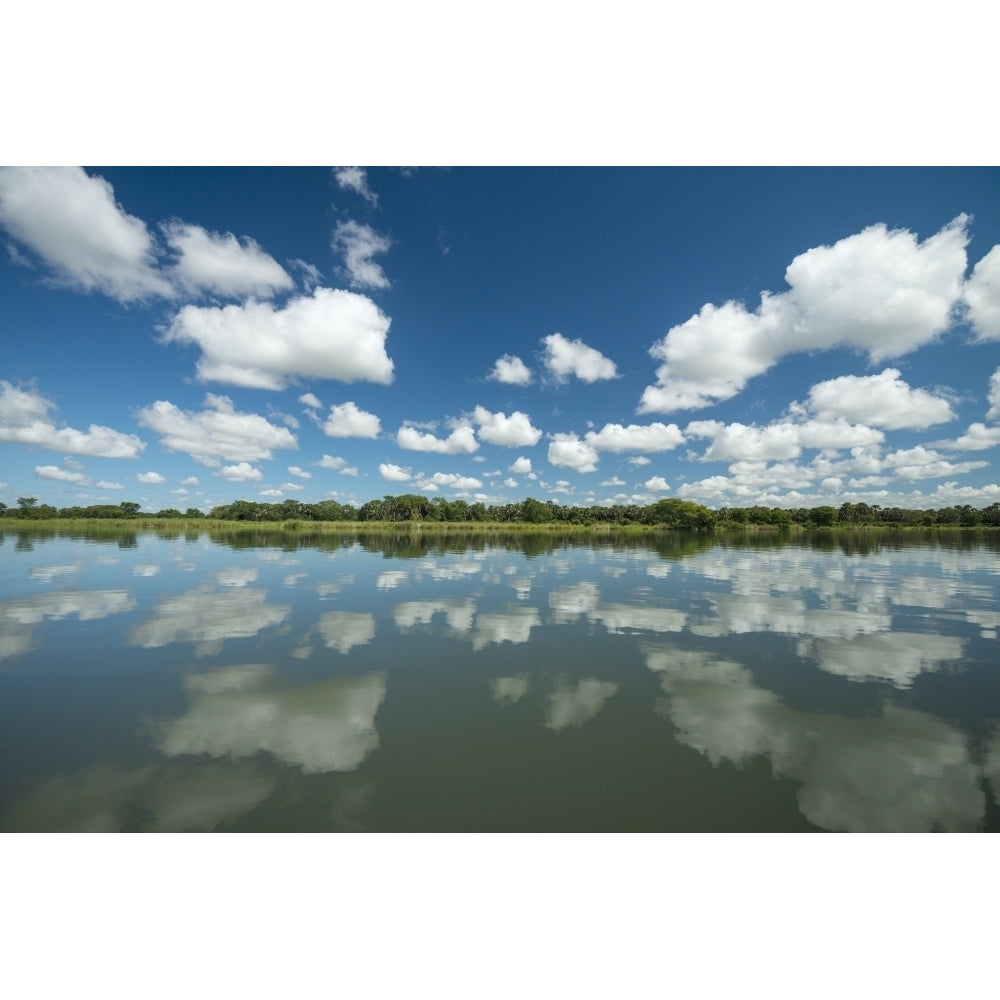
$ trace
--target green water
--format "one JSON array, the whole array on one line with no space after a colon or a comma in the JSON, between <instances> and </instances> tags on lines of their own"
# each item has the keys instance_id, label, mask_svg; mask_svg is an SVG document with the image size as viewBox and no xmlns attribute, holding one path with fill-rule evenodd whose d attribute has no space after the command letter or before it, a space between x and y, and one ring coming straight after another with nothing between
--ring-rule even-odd
<instances>
[{"instance_id":1,"label":"green water","mask_svg":"<svg viewBox=\"0 0 1000 1000\"><path fill-rule=\"evenodd\" d=\"M738 544L694 536L653 539L436 538L432 535L218 540L205 534L100 536L8 532L0 543L0 829L7 831L994 831L1000 828L1000 557L990 536L767 537Z\"/></svg>"}]
</instances>

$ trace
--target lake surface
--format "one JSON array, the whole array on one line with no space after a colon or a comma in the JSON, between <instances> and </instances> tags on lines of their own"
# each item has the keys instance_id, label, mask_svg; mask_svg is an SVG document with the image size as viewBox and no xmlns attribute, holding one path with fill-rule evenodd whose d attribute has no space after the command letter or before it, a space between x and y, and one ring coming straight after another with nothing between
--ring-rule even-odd
<instances>
[{"instance_id":1,"label":"lake surface","mask_svg":"<svg viewBox=\"0 0 1000 1000\"><path fill-rule=\"evenodd\" d=\"M13 831L997 831L1000 824L1000 538L983 534L750 536L748 541L677 534L660 537L436 536L426 532L340 536L74 535L5 531L0 542L0 830Z\"/></svg>"}]
</instances>

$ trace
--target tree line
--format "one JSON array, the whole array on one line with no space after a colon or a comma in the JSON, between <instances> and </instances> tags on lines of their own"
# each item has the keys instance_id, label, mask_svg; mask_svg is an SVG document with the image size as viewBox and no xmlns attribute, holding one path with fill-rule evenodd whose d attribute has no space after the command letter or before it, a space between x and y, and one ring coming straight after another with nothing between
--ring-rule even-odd
<instances>
[{"instance_id":1,"label":"tree line","mask_svg":"<svg viewBox=\"0 0 1000 1000\"><path fill-rule=\"evenodd\" d=\"M529 497L519 502L491 505L413 494L373 499L357 507L329 500L306 504L290 498L280 503L240 500L213 508L208 515L197 508L168 508L153 512L142 512L137 502L56 508L33 497L18 497L16 509L0 502L0 517L26 520L77 519L213 519L227 521L266 522L367 522L543 524L588 525L659 525L681 528L705 529L742 526L807 527L865 526L908 527L959 526L1000 526L1000 502L981 509L963 505L923 510L844 502L839 508L827 505L793 509L761 506L712 509L689 501L667 497L647 506L625 505L566 506Z\"/></svg>"}]
</instances>

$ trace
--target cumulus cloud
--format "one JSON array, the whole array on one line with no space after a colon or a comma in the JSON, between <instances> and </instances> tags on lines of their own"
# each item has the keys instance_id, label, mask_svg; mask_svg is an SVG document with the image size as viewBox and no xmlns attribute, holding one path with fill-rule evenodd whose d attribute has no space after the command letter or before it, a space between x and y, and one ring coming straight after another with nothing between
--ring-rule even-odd
<instances>
[{"instance_id":1,"label":"cumulus cloud","mask_svg":"<svg viewBox=\"0 0 1000 1000\"><path fill-rule=\"evenodd\" d=\"M904 480L914 480L926 478L938 478L949 475L955 475L986 467L990 463L983 461L977 461L953 463L935 451L920 445L910 449L901 449L886 456L884 466L893 470L897 477Z\"/></svg>"},{"instance_id":2,"label":"cumulus cloud","mask_svg":"<svg viewBox=\"0 0 1000 1000\"><path fill-rule=\"evenodd\" d=\"M380 432L380 420L376 415L360 409L352 400L344 403L331 406L329 415L322 428L327 436L342 438L348 437L371 438L377 438Z\"/></svg>"},{"instance_id":3,"label":"cumulus cloud","mask_svg":"<svg viewBox=\"0 0 1000 1000\"><path fill-rule=\"evenodd\" d=\"M509 467L509 471L518 474L526 474L532 472L531 459L525 456L519 456Z\"/></svg>"},{"instance_id":4,"label":"cumulus cloud","mask_svg":"<svg viewBox=\"0 0 1000 1000\"><path fill-rule=\"evenodd\" d=\"M473 418L479 429L478 433L480 438L487 443L510 447L534 446L542 436L542 431L532 426L529 415L515 410L508 418L504 412L492 413L478 404L475 408Z\"/></svg>"},{"instance_id":5,"label":"cumulus cloud","mask_svg":"<svg viewBox=\"0 0 1000 1000\"><path fill-rule=\"evenodd\" d=\"M993 374L990 379L988 393L988 400L990 407L986 415L986 419L993 420L1000 418L1000 367Z\"/></svg>"},{"instance_id":6,"label":"cumulus cloud","mask_svg":"<svg viewBox=\"0 0 1000 1000\"><path fill-rule=\"evenodd\" d=\"M304 393L298 397L298 401L308 408L316 409L318 410L322 408L322 402L312 393Z\"/></svg>"},{"instance_id":7,"label":"cumulus cloud","mask_svg":"<svg viewBox=\"0 0 1000 1000\"><path fill-rule=\"evenodd\" d=\"M240 241L231 233L222 234L210 232L199 226L178 221L172 221L161 225L167 244L179 256L171 271L177 285L192 295L202 291L225 297L269 297L278 291L290 290L295 285L286 271L253 240L247 237Z\"/></svg>"},{"instance_id":8,"label":"cumulus cloud","mask_svg":"<svg viewBox=\"0 0 1000 1000\"><path fill-rule=\"evenodd\" d=\"M1000 443L1000 426L994 426L988 427L982 423L977 422L970 425L965 433L953 440L934 442L932 446L963 451L983 450L994 447Z\"/></svg>"},{"instance_id":9,"label":"cumulus cloud","mask_svg":"<svg viewBox=\"0 0 1000 1000\"><path fill-rule=\"evenodd\" d=\"M978 340L1000 340L1000 245L996 245L974 267L971 277L966 283L963 294L967 309L968 319Z\"/></svg>"},{"instance_id":10,"label":"cumulus cloud","mask_svg":"<svg viewBox=\"0 0 1000 1000\"><path fill-rule=\"evenodd\" d=\"M253 462L272 458L274 448L297 448L297 440L287 429L270 423L260 415L236 411L230 398L209 393L205 399L206 409L199 412L183 411L171 402L159 400L137 412L138 421L159 435L161 446L168 451L188 453L195 461L207 466L219 466L221 460Z\"/></svg>"},{"instance_id":11,"label":"cumulus cloud","mask_svg":"<svg viewBox=\"0 0 1000 1000\"><path fill-rule=\"evenodd\" d=\"M621 452L635 451L659 452L673 449L684 442L684 437L676 424L665 425L659 422L643 426L631 424L626 427L619 424L607 424L598 432L588 432L585 436L586 443L599 451Z\"/></svg>"},{"instance_id":12,"label":"cumulus cloud","mask_svg":"<svg viewBox=\"0 0 1000 1000\"><path fill-rule=\"evenodd\" d=\"M155 296L174 297L174 287L156 268L155 241L143 221L126 213L116 200L111 184L101 177L92 177L79 167L7 167L0 169L0 224L13 238L39 256L54 272L56 282L83 292L98 291L125 303Z\"/></svg>"},{"instance_id":13,"label":"cumulus cloud","mask_svg":"<svg viewBox=\"0 0 1000 1000\"><path fill-rule=\"evenodd\" d=\"M579 439L577 435L566 433L555 433L548 449L548 460L551 465L572 468L581 473L592 472L597 469L598 453L593 446Z\"/></svg>"},{"instance_id":14,"label":"cumulus cloud","mask_svg":"<svg viewBox=\"0 0 1000 1000\"><path fill-rule=\"evenodd\" d=\"M34 472L40 478L49 480L88 485L91 481L87 476L80 472L67 470L51 465L45 466L36 466Z\"/></svg>"},{"instance_id":15,"label":"cumulus cloud","mask_svg":"<svg viewBox=\"0 0 1000 1000\"><path fill-rule=\"evenodd\" d=\"M334 470L342 470L346 464L346 460L341 457L324 454L320 460L316 463L319 467Z\"/></svg>"},{"instance_id":16,"label":"cumulus cloud","mask_svg":"<svg viewBox=\"0 0 1000 1000\"><path fill-rule=\"evenodd\" d=\"M125 434L103 426L91 424L86 432L68 427L57 428L49 414L56 406L34 388L19 388L4 380L0 380L0 441L32 445L69 454L111 458L135 458L147 447L136 435Z\"/></svg>"},{"instance_id":17,"label":"cumulus cloud","mask_svg":"<svg viewBox=\"0 0 1000 1000\"><path fill-rule=\"evenodd\" d=\"M966 265L967 216L961 215L921 244L911 232L874 225L831 246L815 247L796 257L785 271L789 290L775 295L764 291L759 308L751 313L742 303L708 304L686 322L672 328L649 352L663 364L657 369L657 383L644 390L638 412L659 412L702 407L733 397L753 377L764 372L788 353L845 346L865 351L873 363L903 355L933 340L950 326L962 289L962 279Z\"/></svg>"},{"instance_id":18,"label":"cumulus cloud","mask_svg":"<svg viewBox=\"0 0 1000 1000\"><path fill-rule=\"evenodd\" d=\"M377 204L377 197L370 187L365 169L357 166L333 168L334 176L340 189L350 191L361 196L373 206Z\"/></svg>"},{"instance_id":19,"label":"cumulus cloud","mask_svg":"<svg viewBox=\"0 0 1000 1000\"><path fill-rule=\"evenodd\" d=\"M259 481L264 477L260 470L246 462L241 462L237 464L221 468L217 474L221 478L225 479L230 482L244 482ZM279 495L281 491L277 491Z\"/></svg>"},{"instance_id":20,"label":"cumulus cloud","mask_svg":"<svg viewBox=\"0 0 1000 1000\"><path fill-rule=\"evenodd\" d=\"M280 309L265 301L211 308L189 305L181 309L164 334L164 342L196 344L203 352L197 363L197 378L202 381L220 381L251 388L283 389L296 377L335 379L343 382L368 381L389 385L393 379L393 363L384 350L390 321L368 297L341 289L316 288L310 296L292 298Z\"/></svg>"},{"instance_id":21,"label":"cumulus cloud","mask_svg":"<svg viewBox=\"0 0 1000 1000\"><path fill-rule=\"evenodd\" d=\"M393 245L390 239L378 233L369 226L352 221L338 223L333 235L332 246L333 250L342 255L351 285L360 288L386 289L390 287L390 283L380 265L372 259L376 254L386 253Z\"/></svg>"},{"instance_id":22,"label":"cumulus cloud","mask_svg":"<svg viewBox=\"0 0 1000 1000\"><path fill-rule=\"evenodd\" d=\"M473 477L464 476L457 474L447 474L438 472L420 482L420 488L426 490L435 490L442 486L446 486L459 489L481 489L484 483Z\"/></svg>"},{"instance_id":23,"label":"cumulus cloud","mask_svg":"<svg viewBox=\"0 0 1000 1000\"><path fill-rule=\"evenodd\" d=\"M138 482L147 485L158 485L163 483L166 481L164 476L154 471L137 474L136 478Z\"/></svg>"},{"instance_id":24,"label":"cumulus cloud","mask_svg":"<svg viewBox=\"0 0 1000 1000\"><path fill-rule=\"evenodd\" d=\"M904 428L920 429L954 419L955 415L948 401L925 390L911 388L901 377L898 369L888 368L876 376L843 376L814 385L809 392L809 407L822 419L842 418L894 430Z\"/></svg>"},{"instance_id":25,"label":"cumulus cloud","mask_svg":"<svg viewBox=\"0 0 1000 1000\"><path fill-rule=\"evenodd\" d=\"M410 470L391 463L380 463L379 468L380 476L387 481L398 482L408 482L412 477Z\"/></svg>"},{"instance_id":26,"label":"cumulus cloud","mask_svg":"<svg viewBox=\"0 0 1000 1000\"><path fill-rule=\"evenodd\" d=\"M644 483L645 488L654 491L658 491L660 492L669 490L669 485L663 477L659 476L652 477Z\"/></svg>"},{"instance_id":27,"label":"cumulus cloud","mask_svg":"<svg viewBox=\"0 0 1000 1000\"><path fill-rule=\"evenodd\" d=\"M507 354L497 360L488 378L503 383L525 386L532 383L533 377L530 370L519 357Z\"/></svg>"},{"instance_id":28,"label":"cumulus cloud","mask_svg":"<svg viewBox=\"0 0 1000 1000\"><path fill-rule=\"evenodd\" d=\"M554 378L561 381L572 375L588 383L617 377L617 370L614 362L607 358L598 351L577 339L571 341L558 332L542 338L544 352L543 363Z\"/></svg>"},{"instance_id":29,"label":"cumulus cloud","mask_svg":"<svg viewBox=\"0 0 1000 1000\"><path fill-rule=\"evenodd\" d=\"M473 428L469 424L459 423L446 439L437 438L434 434L420 431L410 425L403 425L397 433L396 440L399 447L411 450L443 454L470 454L478 450L479 445Z\"/></svg>"}]
</instances>

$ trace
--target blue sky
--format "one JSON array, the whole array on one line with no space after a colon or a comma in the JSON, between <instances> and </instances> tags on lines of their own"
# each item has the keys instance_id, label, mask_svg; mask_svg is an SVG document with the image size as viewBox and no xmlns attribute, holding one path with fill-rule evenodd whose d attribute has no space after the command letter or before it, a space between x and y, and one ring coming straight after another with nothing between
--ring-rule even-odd
<instances>
[{"instance_id":1,"label":"blue sky","mask_svg":"<svg viewBox=\"0 0 1000 1000\"><path fill-rule=\"evenodd\" d=\"M535 497L565 504L648 503L673 495L711 506L809 506L861 501L905 508L1000 502L1000 170L993 168L132 168L90 167L0 170L2 345L0 360L0 500L32 495L57 506L137 500L146 508L209 508L236 499L351 502L406 492L499 503Z\"/></svg>"}]
</instances>

